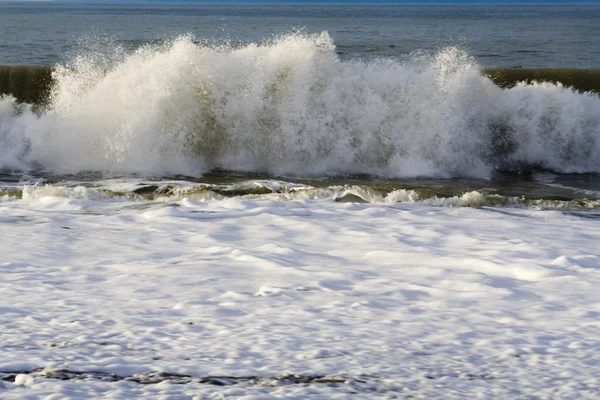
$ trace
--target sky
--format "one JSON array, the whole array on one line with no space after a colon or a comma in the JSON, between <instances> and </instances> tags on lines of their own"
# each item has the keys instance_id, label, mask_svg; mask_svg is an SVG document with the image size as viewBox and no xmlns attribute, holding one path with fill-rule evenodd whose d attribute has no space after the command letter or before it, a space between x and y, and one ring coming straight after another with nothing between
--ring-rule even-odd
<instances>
[{"instance_id":1,"label":"sky","mask_svg":"<svg viewBox=\"0 0 600 400\"><path fill-rule=\"evenodd\" d=\"M151 2L176 3L196 2L211 3L337 3L341 4L346 3L362 3L366 4L373 3L409 3L413 4L426 3L511 3L519 4L517 3L600 3L600 0L0 0L0 3L7 2L33 2L37 1L48 2L91 3L129 3L134 2L138 3Z\"/></svg>"},{"instance_id":2,"label":"sky","mask_svg":"<svg viewBox=\"0 0 600 400\"><path fill-rule=\"evenodd\" d=\"M447 4L456 3L512 3L516 4L531 3L576 3L580 4L585 3L596 3L600 4L600 0L0 0L0 3L29 2L36 2L75 3L154 3L158 2L165 3L190 3L194 2L201 3L336 3L340 4L347 3L362 3L366 4L383 3L408 3L412 4L429 3L443 3Z\"/></svg>"}]
</instances>

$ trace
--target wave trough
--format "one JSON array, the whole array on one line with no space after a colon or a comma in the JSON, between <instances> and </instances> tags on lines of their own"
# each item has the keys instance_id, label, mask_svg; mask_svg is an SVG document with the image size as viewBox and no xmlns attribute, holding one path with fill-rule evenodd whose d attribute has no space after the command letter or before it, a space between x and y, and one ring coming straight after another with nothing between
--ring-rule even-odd
<instances>
[{"instance_id":1,"label":"wave trough","mask_svg":"<svg viewBox=\"0 0 600 400\"><path fill-rule=\"evenodd\" d=\"M37 112L9 97L0 98L0 168L22 170L38 169L62 173L92 171L197 176L208 170L218 169L298 176L365 174L387 177L489 177L498 171L542 168L560 172L600 172L600 97L550 83L521 84L503 90L484 77L472 57L459 48L446 48L433 55L415 55L409 63L390 59L340 61L328 33L316 35L291 34L265 44L254 44L241 48L196 44L191 36L183 36L161 45L147 46L129 55L121 51L83 51L69 63L53 69L54 84L46 111Z\"/></svg>"}]
</instances>

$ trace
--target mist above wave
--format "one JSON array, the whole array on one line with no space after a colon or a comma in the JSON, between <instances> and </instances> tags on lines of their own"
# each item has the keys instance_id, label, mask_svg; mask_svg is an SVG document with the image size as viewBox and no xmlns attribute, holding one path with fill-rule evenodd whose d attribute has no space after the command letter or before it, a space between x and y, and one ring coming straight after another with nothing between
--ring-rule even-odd
<instances>
[{"instance_id":1,"label":"mist above wave","mask_svg":"<svg viewBox=\"0 0 600 400\"><path fill-rule=\"evenodd\" d=\"M416 55L406 62L389 59L340 61L328 33L316 35L291 34L267 43L236 47L194 43L194 37L182 36L162 44L146 46L129 55L115 47L88 47L53 72L55 83L47 110L38 114L8 98L0 99L0 168L37 169L60 172L99 171L197 175L215 168L299 176L353 174L370 174L388 177L430 176L451 177L490 177L495 171L539 167L561 172L600 172L600 96L580 93L556 84L522 84L503 90L481 75L478 65L465 51L451 46L431 55Z\"/></svg>"}]
</instances>

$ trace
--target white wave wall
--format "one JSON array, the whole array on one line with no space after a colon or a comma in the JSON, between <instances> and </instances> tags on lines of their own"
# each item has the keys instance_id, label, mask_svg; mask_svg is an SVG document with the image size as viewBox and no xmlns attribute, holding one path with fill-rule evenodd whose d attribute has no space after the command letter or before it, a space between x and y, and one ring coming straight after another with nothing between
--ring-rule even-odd
<instances>
[{"instance_id":1,"label":"white wave wall","mask_svg":"<svg viewBox=\"0 0 600 400\"><path fill-rule=\"evenodd\" d=\"M165 44L144 47L129 55L116 48L81 52L70 63L57 67L54 76L56 82L47 111L38 114L6 97L0 100L0 168L25 169L39 168L55 172L104 171L130 173L198 175L213 168L303 176L364 173L392 177L425 176L456 177L489 177L495 170L539 166L561 172L600 172L600 97L551 84L520 85L511 89L500 89L482 75L475 61L460 48L446 48L433 55L416 55L407 63L389 59L341 61L327 32L317 35L294 34L266 43L239 48L194 43L192 36L179 37Z\"/></svg>"}]
</instances>

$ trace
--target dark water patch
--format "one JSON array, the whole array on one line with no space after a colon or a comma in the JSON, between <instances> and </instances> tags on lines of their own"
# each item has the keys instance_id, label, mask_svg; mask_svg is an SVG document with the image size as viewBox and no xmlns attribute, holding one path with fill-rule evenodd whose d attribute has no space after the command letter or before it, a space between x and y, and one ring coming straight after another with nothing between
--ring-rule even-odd
<instances>
[{"instance_id":1,"label":"dark water patch","mask_svg":"<svg viewBox=\"0 0 600 400\"><path fill-rule=\"evenodd\" d=\"M0 66L0 95L7 94L14 96L20 102L39 105L44 105L47 101L50 93L52 82L52 67L38 66Z\"/></svg>"},{"instance_id":2,"label":"dark water patch","mask_svg":"<svg viewBox=\"0 0 600 400\"><path fill-rule=\"evenodd\" d=\"M399 395L403 398L413 398L409 391L418 388L407 381L408 376L379 375L369 374L350 375L345 373L327 375L319 374L286 374L266 376L256 376L252 375L244 376L197 376L151 371L146 373L129 375L121 375L103 372L71 370L67 369L47 370L41 368L27 371L0 372L0 380L8 382L14 382L19 374L29 375L37 379L52 379L66 381L95 380L105 382L130 382L142 385L153 385L165 382L182 385L191 384L197 384L224 387L229 386L252 387L309 386L316 388L320 386L339 388L353 394L361 393L382 394L392 394L393 399ZM443 379L450 379L473 381L492 381L502 379L507 379L507 377L484 372L479 373L455 371L439 373L428 371L420 367L411 378L423 378L434 382ZM422 381L416 385L426 384Z\"/></svg>"},{"instance_id":3,"label":"dark water patch","mask_svg":"<svg viewBox=\"0 0 600 400\"><path fill-rule=\"evenodd\" d=\"M218 194L228 197L233 197L249 195L261 195L273 193L278 191L267 186L259 185L254 185L246 187L212 187L209 189Z\"/></svg>"},{"instance_id":4,"label":"dark water patch","mask_svg":"<svg viewBox=\"0 0 600 400\"><path fill-rule=\"evenodd\" d=\"M22 181L22 175L18 173L14 173L4 172L0 171L0 185L3 183L17 183Z\"/></svg>"},{"instance_id":5,"label":"dark water patch","mask_svg":"<svg viewBox=\"0 0 600 400\"><path fill-rule=\"evenodd\" d=\"M22 198L22 190L18 188L14 187L10 187L4 188L1 187L1 181L0 184L0 199L5 198L13 198L18 199Z\"/></svg>"},{"instance_id":6,"label":"dark water patch","mask_svg":"<svg viewBox=\"0 0 600 400\"><path fill-rule=\"evenodd\" d=\"M551 183L554 183L555 185L559 185L565 188L573 188L577 190L586 191L590 191L595 192L600 191L600 174L558 174L556 175L552 175L551 179ZM540 179L540 176L535 179Z\"/></svg>"},{"instance_id":7,"label":"dark water patch","mask_svg":"<svg viewBox=\"0 0 600 400\"><path fill-rule=\"evenodd\" d=\"M479 374L468 373L466 374L450 373L445 374L441 374L437 375L430 374L425 376L426 379L435 380L445 378L457 378L469 380L491 380L506 379L506 377L489 374L485 373Z\"/></svg>"},{"instance_id":8,"label":"dark water patch","mask_svg":"<svg viewBox=\"0 0 600 400\"><path fill-rule=\"evenodd\" d=\"M0 372L0 380L8 382L15 382L16 377L21 374L32 375L42 378L67 381L72 380L85 380L92 379L107 382L116 382L123 381L132 382L144 385L155 384L166 382L177 384L197 383L218 386L228 386L242 384L263 386L266 384L275 385L322 384L342 384L347 382L348 378L344 375L315 375L287 374L267 377L249 376L195 376L153 371L141 374L135 374L128 376L96 371L82 371L65 369L49 370L39 369L4 372Z\"/></svg>"},{"instance_id":9,"label":"dark water patch","mask_svg":"<svg viewBox=\"0 0 600 400\"><path fill-rule=\"evenodd\" d=\"M600 93L600 69L582 69L560 68L486 68L481 71L497 85L504 88L510 88L521 82L533 83L534 81L541 82L561 83L565 86L572 87L581 92L589 92Z\"/></svg>"}]
</instances>

